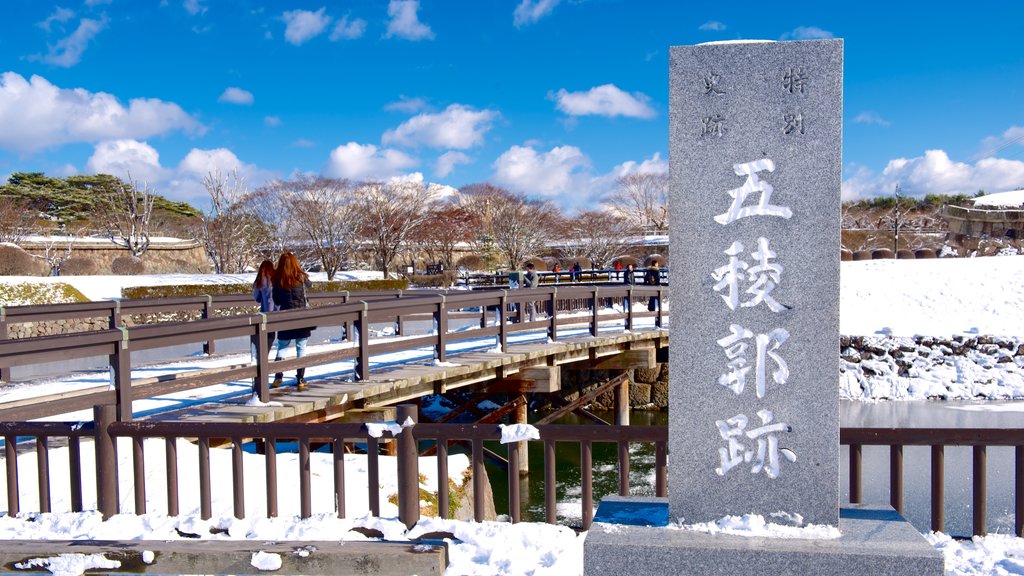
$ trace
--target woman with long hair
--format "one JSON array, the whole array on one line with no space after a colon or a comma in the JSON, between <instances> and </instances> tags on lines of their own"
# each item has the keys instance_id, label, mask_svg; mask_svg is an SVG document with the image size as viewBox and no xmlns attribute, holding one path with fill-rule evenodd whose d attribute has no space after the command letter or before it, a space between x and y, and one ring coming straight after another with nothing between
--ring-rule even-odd
<instances>
[{"instance_id":1,"label":"woman with long hair","mask_svg":"<svg viewBox=\"0 0 1024 576\"><path fill-rule=\"evenodd\" d=\"M308 275L302 268L296 256L291 252L284 252L279 258L273 278L272 296L275 303L280 310L302 309L306 307L306 288L311 285ZM300 358L304 356L306 344L312 332L312 327L301 328L281 331L278 335L278 340L276 360L282 360L282 352L295 340L296 357ZM298 368L296 372L296 387L299 392L307 389L307 384L304 378L305 368ZM279 372L275 374L271 387L275 388L281 385L283 381L283 374Z\"/></svg>"},{"instance_id":2,"label":"woman with long hair","mask_svg":"<svg viewBox=\"0 0 1024 576\"><path fill-rule=\"evenodd\" d=\"M253 299L260 304L260 312L265 314L272 311L277 310L272 294L273 278L275 271L273 262L268 259L264 259L261 263L256 274L253 284ZM255 360L258 351L257 342L257 335L251 336L251 344L252 356ZM275 332L267 332L267 348L270 349L275 338Z\"/></svg>"}]
</instances>

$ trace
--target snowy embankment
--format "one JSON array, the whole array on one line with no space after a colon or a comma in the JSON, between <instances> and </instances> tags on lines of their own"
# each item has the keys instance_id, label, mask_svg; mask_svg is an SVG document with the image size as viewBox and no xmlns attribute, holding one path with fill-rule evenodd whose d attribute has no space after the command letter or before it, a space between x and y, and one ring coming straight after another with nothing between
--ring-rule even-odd
<instances>
[{"instance_id":1,"label":"snowy embankment","mask_svg":"<svg viewBox=\"0 0 1024 576\"><path fill-rule=\"evenodd\" d=\"M1024 399L1024 301L1024 255L988 258L917 260L881 260L842 263L841 308L841 396L851 399Z\"/></svg>"}]
</instances>

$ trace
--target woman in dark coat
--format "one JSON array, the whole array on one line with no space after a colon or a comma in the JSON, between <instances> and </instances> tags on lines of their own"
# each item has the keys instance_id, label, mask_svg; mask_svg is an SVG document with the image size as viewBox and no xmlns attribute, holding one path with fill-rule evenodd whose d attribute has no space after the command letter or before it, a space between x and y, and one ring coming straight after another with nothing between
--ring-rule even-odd
<instances>
[{"instance_id":1,"label":"woman in dark coat","mask_svg":"<svg viewBox=\"0 0 1024 576\"><path fill-rule=\"evenodd\" d=\"M303 270L295 255L289 251L280 256L274 276L272 293L274 302L280 310L302 309L306 307L306 288L311 285L308 275ZM300 358L304 356L306 344L312 332L311 326L297 329L284 330L278 333L278 342L276 360L281 360L283 351L295 340L296 352L296 357ZM307 384L304 378L305 368L298 368L296 372L296 384L297 390L302 391L307 389ZM283 373L276 373L271 387L275 388L281 385L283 378Z\"/></svg>"},{"instance_id":2,"label":"woman in dark coat","mask_svg":"<svg viewBox=\"0 0 1024 576\"><path fill-rule=\"evenodd\" d=\"M631 263L626 266L623 276L623 283L627 286L635 285L635 272L634 265ZM623 300L623 312L628 313L631 305L630 299L627 293Z\"/></svg>"},{"instance_id":3,"label":"woman in dark coat","mask_svg":"<svg viewBox=\"0 0 1024 576\"><path fill-rule=\"evenodd\" d=\"M259 303L261 313L265 314L272 311L277 310L273 299L272 292L274 271L274 264L269 260L263 260L260 265L253 283L253 296L255 301ZM258 349L256 340L257 336L253 335L251 339L252 356L255 360ZM275 332L267 332L267 347L270 349L275 338Z\"/></svg>"},{"instance_id":4,"label":"woman in dark coat","mask_svg":"<svg viewBox=\"0 0 1024 576\"><path fill-rule=\"evenodd\" d=\"M658 262L654 260L644 274L644 285L657 286L661 285L661 276ZM648 306L648 311L653 311L658 310L659 300L659 296L652 296L649 301Z\"/></svg>"}]
</instances>

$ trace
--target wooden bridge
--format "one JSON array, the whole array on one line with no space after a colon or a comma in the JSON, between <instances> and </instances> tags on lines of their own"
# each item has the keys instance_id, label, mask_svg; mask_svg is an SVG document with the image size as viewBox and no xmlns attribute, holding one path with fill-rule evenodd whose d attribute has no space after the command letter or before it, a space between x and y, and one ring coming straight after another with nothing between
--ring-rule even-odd
<instances>
[{"instance_id":1,"label":"wooden bridge","mask_svg":"<svg viewBox=\"0 0 1024 576\"><path fill-rule=\"evenodd\" d=\"M566 365L585 370L627 370L667 360L667 332L661 329L668 292L665 287L592 285L543 287L531 290L346 292L311 294L311 309L255 314L249 295L213 296L5 308L0 316L0 335L6 335L9 323L106 317L109 329L31 338L0 340L0 366L9 381L12 367L70 359L106 356L110 369L110 384L0 402L0 421L44 418L89 409L99 405L115 405L118 421L132 421L134 401L247 379L257 382L253 391L260 402L248 402L250 393L145 416L152 420L236 422L306 422L378 420L389 413L379 409L427 395L467 388L485 394L551 393L560 390L560 369ZM249 337L258 349L254 359L222 367L174 372L155 377L132 377L132 353L186 344L214 353L218 339ZM300 358L270 361L266 333L307 326L344 328L345 340ZM299 393L292 387L268 389L270 374L339 363L353 367L311 380L308 390ZM184 312L197 313L196 320L126 326L125 317ZM422 359L384 365L373 362L384 355L420 350ZM370 328L385 325L398 326L395 337L370 339ZM621 304L645 302L654 297L655 311L637 310ZM434 327L426 333L409 333L408 326L415 322ZM502 414L514 408L525 418L525 402L515 400ZM616 382L620 397L626 397L628 383ZM453 319L473 326L452 329ZM581 410L583 400L566 409ZM619 422L627 417L625 401ZM533 321L527 311L536 311Z\"/></svg>"}]
</instances>

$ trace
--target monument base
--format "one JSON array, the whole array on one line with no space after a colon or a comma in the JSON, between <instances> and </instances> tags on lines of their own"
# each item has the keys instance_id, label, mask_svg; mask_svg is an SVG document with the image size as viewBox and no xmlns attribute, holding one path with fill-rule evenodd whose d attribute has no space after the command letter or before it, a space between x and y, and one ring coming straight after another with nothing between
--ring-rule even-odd
<instances>
[{"instance_id":1,"label":"monument base","mask_svg":"<svg viewBox=\"0 0 1024 576\"><path fill-rule=\"evenodd\" d=\"M584 552L584 576L621 576L625 574L714 574L801 574L944 575L944 558L914 528L889 506L850 505L840 509L840 537L835 539L799 539L752 537L707 533L667 528L669 516L667 499L609 497L602 500L593 524L586 538Z\"/></svg>"}]
</instances>

